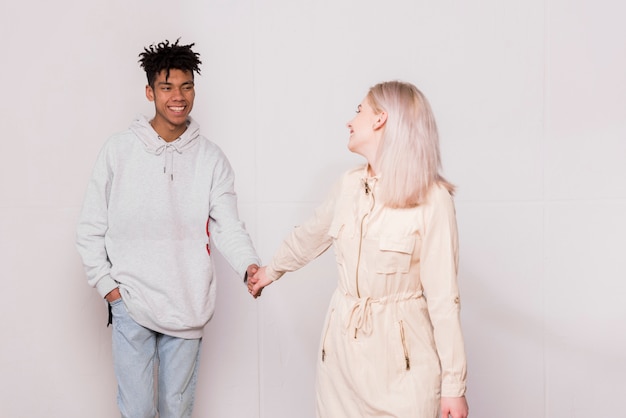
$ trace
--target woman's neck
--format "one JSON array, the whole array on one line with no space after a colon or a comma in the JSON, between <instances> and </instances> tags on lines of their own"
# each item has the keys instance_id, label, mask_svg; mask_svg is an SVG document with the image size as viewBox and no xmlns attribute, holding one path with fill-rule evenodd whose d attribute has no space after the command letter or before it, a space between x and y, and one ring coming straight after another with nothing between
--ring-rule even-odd
<instances>
[{"instance_id":1,"label":"woman's neck","mask_svg":"<svg viewBox=\"0 0 626 418\"><path fill-rule=\"evenodd\" d=\"M367 172L369 177L375 177L378 173L378 171L372 163L368 162Z\"/></svg>"}]
</instances>

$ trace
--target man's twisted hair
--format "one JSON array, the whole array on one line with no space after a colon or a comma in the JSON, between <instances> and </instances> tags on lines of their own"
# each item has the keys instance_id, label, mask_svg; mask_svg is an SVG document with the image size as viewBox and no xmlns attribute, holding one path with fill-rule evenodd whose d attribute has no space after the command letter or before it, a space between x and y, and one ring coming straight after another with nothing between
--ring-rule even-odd
<instances>
[{"instance_id":1,"label":"man's twisted hair","mask_svg":"<svg viewBox=\"0 0 626 418\"><path fill-rule=\"evenodd\" d=\"M199 53L194 52L191 48L195 45L194 43L187 45L179 45L180 37L176 42L171 44L166 40L158 44L153 44L148 47L144 48L144 52L139 54L139 63L146 73L148 84L153 87L154 80L161 71L165 70L166 81L171 69L176 69L186 71L194 72L200 75L200 70L199 65L202 63L199 58Z\"/></svg>"}]
</instances>

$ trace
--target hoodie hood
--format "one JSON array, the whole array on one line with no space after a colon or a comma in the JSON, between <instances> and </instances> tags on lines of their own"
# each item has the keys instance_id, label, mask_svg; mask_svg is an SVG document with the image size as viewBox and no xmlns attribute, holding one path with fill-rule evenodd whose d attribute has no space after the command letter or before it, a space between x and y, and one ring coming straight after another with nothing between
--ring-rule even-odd
<instances>
[{"instance_id":1,"label":"hoodie hood","mask_svg":"<svg viewBox=\"0 0 626 418\"><path fill-rule=\"evenodd\" d=\"M194 145L199 135L199 126L190 116L187 121L187 128L181 136L172 142L167 142L161 138L153 128L148 118L140 114L131 124L130 129L141 141L145 147L145 151L158 156L163 155L164 161L163 173L168 174L173 182L174 179L174 154L181 154L187 149Z\"/></svg>"}]
</instances>

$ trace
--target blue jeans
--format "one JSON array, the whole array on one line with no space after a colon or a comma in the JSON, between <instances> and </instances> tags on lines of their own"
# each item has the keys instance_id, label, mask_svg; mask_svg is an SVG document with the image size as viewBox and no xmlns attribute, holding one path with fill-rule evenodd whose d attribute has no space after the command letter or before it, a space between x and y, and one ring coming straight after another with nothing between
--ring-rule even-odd
<instances>
[{"instance_id":1,"label":"blue jeans","mask_svg":"<svg viewBox=\"0 0 626 418\"><path fill-rule=\"evenodd\" d=\"M114 368L118 383L118 405L123 418L155 418L158 407L159 418L186 418L191 417L193 407L201 339L182 339L155 332L136 323L129 315L122 299L111 302L113 325L112 337ZM155 408L154 370L155 362L158 363L157 403Z\"/></svg>"}]
</instances>

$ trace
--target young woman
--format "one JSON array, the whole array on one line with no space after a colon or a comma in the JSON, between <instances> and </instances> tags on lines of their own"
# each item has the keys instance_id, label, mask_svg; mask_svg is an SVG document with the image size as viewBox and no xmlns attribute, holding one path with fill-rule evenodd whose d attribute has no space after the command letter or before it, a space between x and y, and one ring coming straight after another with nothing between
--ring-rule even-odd
<instances>
[{"instance_id":1,"label":"young woman","mask_svg":"<svg viewBox=\"0 0 626 418\"><path fill-rule=\"evenodd\" d=\"M465 397L466 363L460 321L460 298L457 283L458 243L452 185L440 175L440 157L437 128L430 106L422 93L412 84L394 81L373 86L358 107L356 116L347 124L350 134L348 149L366 158L367 164L347 172L311 219L293 231L283 242L268 266L262 268L248 282L250 293L256 298L263 288L279 278L286 272L297 270L332 246L335 250L339 273L338 286L332 297L321 339L316 382L318 417L377 417L384 416L422 418L448 417L463 418L469 416Z\"/></svg>"}]
</instances>

